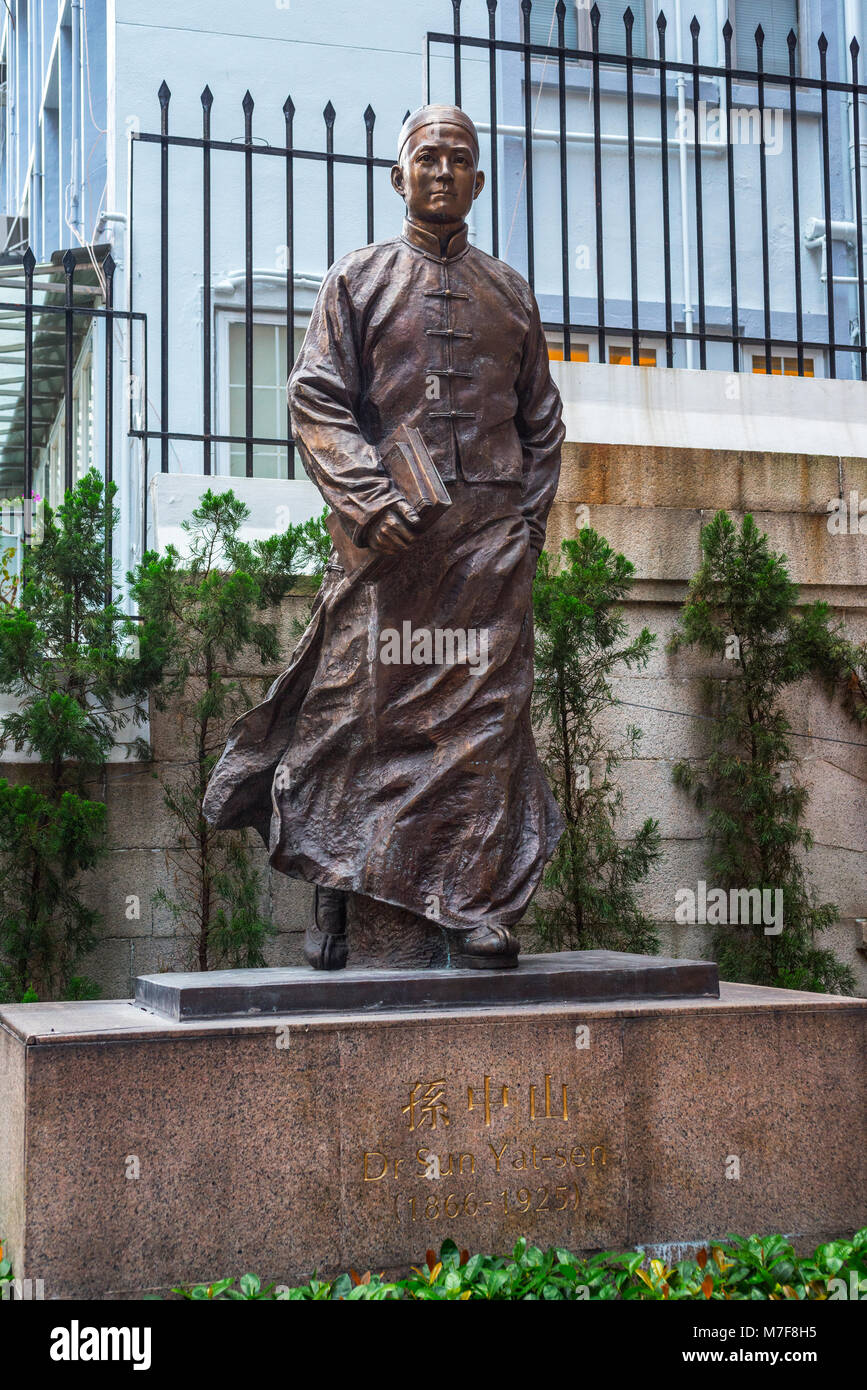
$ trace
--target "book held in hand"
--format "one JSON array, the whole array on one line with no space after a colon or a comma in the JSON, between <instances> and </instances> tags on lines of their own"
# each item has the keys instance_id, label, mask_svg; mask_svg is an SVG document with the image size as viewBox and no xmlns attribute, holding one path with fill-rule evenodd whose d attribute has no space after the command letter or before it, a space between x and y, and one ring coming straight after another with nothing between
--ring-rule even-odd
<instances>
[{"instance_id":1,"label":"book held in hand","mask_svg":"<svg viewBox=\"0 0 867 1390\"><path fill-rule=\"evenodd\" d=\"M381 456L383 465L396 488L415 511L418 520L412 526L420 534L428 529L451 504L451 499L418 429L401 424L387 442ZM331 512L325 521L339 559L346 575L354 574L363 566L366 578L373 578L383 565L394 558L355 545L345 531L336 514Z\"/></svg>"}]
</instances>

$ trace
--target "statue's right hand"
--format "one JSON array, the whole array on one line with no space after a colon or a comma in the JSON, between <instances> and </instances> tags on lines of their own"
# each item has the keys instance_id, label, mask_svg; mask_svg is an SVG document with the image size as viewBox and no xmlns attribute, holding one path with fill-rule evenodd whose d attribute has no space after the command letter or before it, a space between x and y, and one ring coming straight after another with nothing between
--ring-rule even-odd
<instances>
[{"instance_id":1,"label":"statue's right hand","mask_svg":"<svg viewBox=\"0 0 867 1390\"><path fill-rule=\"evenodd\" d=\"M405 500L401 499L392 506L383 511L371 525L367 537L367 546L377 552L387 554L396 554L408 548L416 537L413 525L418 519L415 511Z\"/></svg>"}]
</instances>

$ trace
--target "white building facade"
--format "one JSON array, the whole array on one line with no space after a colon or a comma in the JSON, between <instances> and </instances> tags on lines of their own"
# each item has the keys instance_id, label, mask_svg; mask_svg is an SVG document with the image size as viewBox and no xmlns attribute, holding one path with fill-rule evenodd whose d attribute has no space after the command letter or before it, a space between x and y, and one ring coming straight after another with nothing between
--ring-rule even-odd
<instances>
[{"instance_id":1,"label":"white building facade","mask_svg":"<svg viewBox=\"0 0 867 1390\"><path fill-rule=\"evenodd\" d=\"M386 181L396 132L407 108L455 96L455 10L460 22L460 98L482 131L484 165L498 174L473 216L472 237L530 274L549 332L552 357L610 365L676 366L859 379L866 363L856 350L830 354L827 231L831 230L835 343L861 342L855 166L863 157L867 111L859 102L861 144L854 146L852 93L818 90L820 34L827 38L826 75L833 81L851 76L848 45L864 21L862 0L635 0L630 68L620 0L601 4L597 48L622 62L588 62L595 21L586 0L550 1L501 0L492 9L482 0L373 0L368 4L301 0L133 5L126 0L10 0L2 17L4 252L0 283L7 285L0 348L0 495L18 495L27 484L22 396L21 254L28 245L37 259L35 304L64 299L63 251L76 251L74 302L104 307L102 258L109 247L114 261L113 306L139 317L113 320L111 462L123 513L118 562L136 558L144 541L146 480L157 472L286 478L294 471L282 388L328 258L395 231L402 212ZM105 320L75 323L73 383L68 407L59 317L34 345L35 421L30 440L31 487L54 500L91 462L106 467ZM766 84L760 114L755 83L734 80L728 107L722 69L756 68L755 28L762 23L766 73L789 72L788 32L795 31L797 86ZM683 67L664 76L639 61L660 56L659 11L665 11L665 58ZM303 157L327 152L326 103L333 104L332 161ZM292 191L288 192L286 99L291 99ZM208 150L202 146L204 90L210 93ZM797 205L793 199L792 126L797 134ZM526 25L535 48L527 60L517 47ZM160 145L161 116L170 137L200 143ZM692 77L694 15L700 68ZM364 116L376 113L370 144ZM727 56L723 25L734 25ZM244 93L254 102L245 128ZM568 53L560 60L560 24Z\"/></svg>"},{"instance_id":2,"label":"white building facade","mask_svg":"<svg viewBox=\"0 0 867 1390\"><path fill-rule=\"evenodd\" d=\"M426 100L460 102L478 124L488 184L472 215L471 237L530 277L540 304L568 425L561 484L549 523L549 549L587 521L636 564L628 621L660 635L649 670L617 682L619 727L633 719L645 731L639 755L621 766L626 836L653 810L665 849L641 896L671 954L699 955L702 931L675 925L675 889L696 884L706 871L706 822L670 782L673 762L708 754L704 675L729 676L664 648L698 558L701 527L718 507L752 512L776 549L786 552L804 600L827 599L857 639L867 638L867 535L830 533L827 510L835 499L867 498L864 224L867 194L865 58L853 88L851 41L860 40L867 2L834 0L632 0L629 61L620 4L506 0L250 0L242 6L223 0L5 0L1 10L0 501L32 490L55 501L92 463L116 480L121 517L113 548L118 580L149 545L182 540L181 524L207 485L232 486L250 507L249 534L267 534L322 510L289 441L284 385L322 276L333 258L398 230L403 210L387 179L403 114ZM842 920L828 939L867 989L867 745L840 705L811 687L786 703L811 791L812 870L820 896L838 904ZM133 799L128 769L109 767L106 785L115 854L93 892L107 931L88 970L110 995L128 994L135 974L184 964L173 922L157 907L164 816L158 784L143 777ZM302 887L271 873L267 893L278 932L269 963L297 963L306 913ZM151 714L155 766L183 763L169 715ZM124 916L124 893L151 905L134 924ZM764 33L760 82L755 29Z\"/></svg>"}]
</instances>

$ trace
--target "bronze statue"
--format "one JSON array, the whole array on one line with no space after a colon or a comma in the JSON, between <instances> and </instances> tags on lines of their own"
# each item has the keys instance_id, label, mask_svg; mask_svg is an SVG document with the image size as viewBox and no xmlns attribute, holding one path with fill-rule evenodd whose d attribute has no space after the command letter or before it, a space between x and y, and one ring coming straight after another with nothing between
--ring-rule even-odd
<instances>
[{"instance_id":1,"label":"bronze statue","mask_svg":"<svg viewBox=\"0 0 867 1390\"><path fill-rule=\"evenodd\" d=\"M454 940L453 963L486 968L514 967L520 946L509 929L522 918L564 825L538 761L530 720L533 661L532 580L559 474L563 425L538 309L530 288L516 270L469 244L465 218L484 185L476 127L458 107L426 106L410 115L402 128L391 183L407 204L402 234L342 257L326 274L287 389L294 434L305 467L356 548L384 563L349 571L332 555L307 631L264 702L236 721L207 791L206 814L219 827L257 826L279 870L317 885L304 954L316 968L337 969L347 963L346 892L352 891L436 921ZM382 463L400 427L418 431L452 501L426 531Z\"/></svg>"}]
</instances>

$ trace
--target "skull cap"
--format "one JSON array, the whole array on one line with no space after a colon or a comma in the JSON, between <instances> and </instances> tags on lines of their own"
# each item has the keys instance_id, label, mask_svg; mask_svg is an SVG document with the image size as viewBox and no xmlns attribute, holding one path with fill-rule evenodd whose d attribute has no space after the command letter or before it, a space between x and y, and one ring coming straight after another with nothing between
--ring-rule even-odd
<instances>
[{"instance_id":1,"label":"skull cap","mask_svg":"<svg viewBox=\"0 0 867 1390\"><path fill-rule=\"evenodd\" d=\"M440 104L431 104L420 107L410 114L404 122L399 133L397 157L400 162L407 141L415 131L430 125L447 125L459 126L467 132L474 148L477 161L479 154L479 140L475 125L465 112L456 106Z\"/></svg>"}]
</instances>

